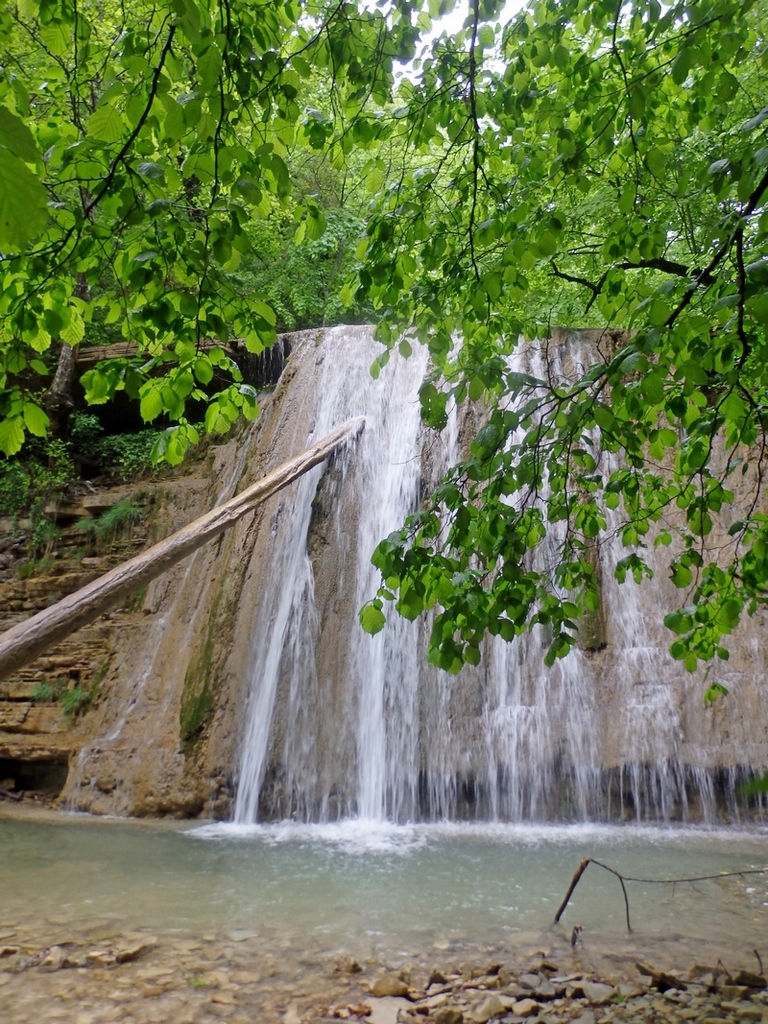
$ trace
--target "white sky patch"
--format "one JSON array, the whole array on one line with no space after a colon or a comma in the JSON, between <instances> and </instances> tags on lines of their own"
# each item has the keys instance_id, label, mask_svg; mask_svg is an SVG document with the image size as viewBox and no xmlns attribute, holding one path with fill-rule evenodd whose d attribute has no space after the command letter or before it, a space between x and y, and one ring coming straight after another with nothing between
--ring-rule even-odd
<instances>
[{"instance_id":1,"label":"white sky patch","mask_svg":"<svg viewBox=\"0 0 768 1024\"><path fill-rule=\"evenodd\" d=\"M469 14L469 5L468 0L458 0L453 11L434 22L432 32L424 36L424 42L429 42L438 37L444 32L451 34L458 32L463 26ZM500 24L505 25L521 10L527 5L528 0L507 0L497 19Z\"/></svg>"}]
</instances>

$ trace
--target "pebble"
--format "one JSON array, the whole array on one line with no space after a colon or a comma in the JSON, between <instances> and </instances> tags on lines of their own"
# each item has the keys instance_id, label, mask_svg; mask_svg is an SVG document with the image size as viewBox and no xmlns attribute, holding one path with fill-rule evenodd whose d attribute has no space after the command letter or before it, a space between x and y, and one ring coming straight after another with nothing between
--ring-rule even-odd
<instances>
[{"instance_id":1,"label":"pebble","mask_svg":"<svg viewBox=\"0 0 768 1024\"><path fill-rule=\"evenodd\" d=\"M530 998L526 998L513 1004L512 1011L517 1017L526 1018L538 1013L541 1004Z\"/></svg>"},{"instance_id":2,"label":"pebble","mask_svg":"<svg viewBox=\"0 0 768 1024\"><path fill-rule=\"evenodd\" d=\"M597 982L584 981L581 986L585 997L590 1004L599 1006L604 1005L611 1001L616 994L616 990L613 986Z\"/></svg>"},{"instance_id":3,"label":"pebble","mask_svg":"<svg viewBox=\"0 0 768 1024\"><path fill-rule=\"evenodd\" d=\"M439 1010L435 1015L435 1024L463 1024L464 1017L462 1011L454 1007L446 1007Z\"/></svg>"},{"instance_id":4,"label":"pebble","mask_svg":"<svg viewBox=\"0 0 768 1024\"><path fill-rule=\"evenodd\" d=\"M382 974L375 978L370 989L371 995L375 997L402 997L408 994L409 986L403 979L394 974L389 973Z\"/></svg>"},{"instance_id":5,"label":"pebble","mask_svg":"<svg viewBox=\"0 0 768 1024\"><path fill-rule=\"evenodd\" d=\"M479 1024L487 1024L488 1021L494 1018L503 1016L506 1012L506 1008L497 994L493 993L485 998L472 1012L472 1019Z\"/></svg>"},{"instance_id":6,"label":"pebble","mask_svg":"<svg viewBox=\"0 0 768 1024\"><path fill-rule=\"evenodd\" d=\"M371 1011L364 1019L371 1024L397 1024L399 1011L407 1008L410 1004L403 997L395 997L388 996L380 998L368 998L367 1003Z\"/></svg>"},{"instance_id":7,"label":"pebble","mask_svg":"<svg viewBox=\"0 0 768 1024\"><path fill-rule=\"evenodd\" d=\"M325 952L321 946L298 949L277 937L244 930L218 934L168 933L159 937L135 932L123 934L106 920L84 927L78 935L51 925L47 941L40 921L32 925L35 934L23 934L20 928L4 932L0 961L0 1021L5 1024L162 1024L179 1021L185 1024L254 1024L323 1024L337 1020L370 1024L643 1024L757 1024L768 1019L768 990L756 989L762 978L744 971L727 976L704 967L683 975L656 967L642 978L629 955L596 957L605 974L568 948L502 953L503 963L494 949L477 945L460 951L458 942L448 944L442 957L431 944L421 953L399 954L394 966L357 953ZM465 957L459 973L450 951Z\"/></svg>"}]
</instances>

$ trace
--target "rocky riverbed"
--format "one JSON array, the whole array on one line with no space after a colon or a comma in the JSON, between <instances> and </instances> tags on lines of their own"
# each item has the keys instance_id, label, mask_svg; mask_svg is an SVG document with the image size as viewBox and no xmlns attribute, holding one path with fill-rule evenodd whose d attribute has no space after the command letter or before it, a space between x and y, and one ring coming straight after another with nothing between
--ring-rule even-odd
<instances>
[{"instance_id":1,"label":"rocky riverbed","mask_svg":"<svg viewBox=\"0 0 768 1024\"><path fill-rule=\"evenodd\" d=\"M594 1024L641 1021L650 1024L768 1022L768 994L760 963L652 964L634 959L632 948L592 949L577 932L572 947L566 936L543 933L538 942L521 937L514 950L436 942L430 948L386 961L316 948L298 949L295 944L246 930L199 934L180 932L158 936L139 931L120 934L101 922L74 934L63 921L48 936L6 920L0 927L0 1019L6 1024L61 1022L65 1024L150 1024L211 1024L221 1021L243 1024L320 1024L326 1021L367 1021L371 1024L485 1024L489 1021Z\"/></svg>"}]
</instances>

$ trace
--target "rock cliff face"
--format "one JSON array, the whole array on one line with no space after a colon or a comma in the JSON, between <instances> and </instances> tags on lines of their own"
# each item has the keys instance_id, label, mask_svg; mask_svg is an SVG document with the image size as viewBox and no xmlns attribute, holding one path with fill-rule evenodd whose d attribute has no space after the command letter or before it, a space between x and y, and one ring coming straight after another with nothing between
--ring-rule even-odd
<instances>
[{"instance_id":1,"label":"rock cliff face","mask_svg":"<svg viewBox=\"0 0 768 1024\"><path fill-rule=\"evenodd\" d=\"M60 791L67 774L69 759L83 741L83 732L66 716L62 702L49 700L56 692L89 694L108 669L111 647L112 622L103 620L65 642L11 678L0 682L0 774L9 795L21 790L50 795ZM62 512L62 520L67 520L56 548L35 563L30 557L25 541L32 524L0 520L0 545L2 549L0 576L0 629L5 629L96 578L129 550L138 550L145 542L145 530L137 530L122 539L118 549L102 555L85 555L83 535L76 530L75 519L88 517L94 506L94 495L90 494ZM116 503L124 497L125 488L115 488L109 503Z\"/></svg>"},{"instance_id":2,"label":"rock cliff face","mask_svg":"<svg viewBox=\"0 0 768 1024\"><path fill-rule=\"evenodd\" d=\"M679 595L660 573L652 584L618 586L611 577L617 553L608 542L593 551L604 581L601 612L583 626L580 649L548 671L542 666L543 636L487 644L481 665L452 679L425 664L426 624L394 620L374 640L360 632L356 610L376 589L368 558L376 542L394 528L462 448L471 423L453 422L440 445L419 430L416 394L426 368L417 355L371 382L367 369L376 352L368 328L338 328L294 338L292 357L255 423L176 476L85 498L106 506L131 497L146 514L111 548L82 556L82 540L68 527L48 566L20 580L17 561L5 569L0 591L4 627L89 581L119 559L168 534L254 481L350 415L365 414L369 425L358 445L313 472L148 587L136 600L85 629L0 687L0 779L14 779L17 789L57 791L64 807L112 814L236 817L241 821L292 815L313 821L351 814L396 818L471 816L509 818L713 818L737 813L736 786L745 775L768 767L765 617L747 622L720 677L732 692L726 701L704 709L702 676L688 677L669 659L661 609L673 606ZM76 716L64 714L65 693L55 702L41 701L41 686L93 695ZM574 361L590 338L573 334L559 340ZM61 509L62 519L86 511Z\"/></svg>"}]
</instances>

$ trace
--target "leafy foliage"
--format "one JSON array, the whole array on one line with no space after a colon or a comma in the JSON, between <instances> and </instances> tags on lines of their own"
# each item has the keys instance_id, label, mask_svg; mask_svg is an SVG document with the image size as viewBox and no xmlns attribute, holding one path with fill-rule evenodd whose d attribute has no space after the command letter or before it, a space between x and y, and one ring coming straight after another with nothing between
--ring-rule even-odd
<instances>
[{"instance_id":1,"label":"leafy foliage","mask_svg":"<svg viewBox=\"0 0 768 1024\"><path fill-rule=\"evenodd\" d=\"M29 518L31 525L30 545L33 555L44 549L59 535L57 525L46 513L46 507L60 499L71 481L77 477L68 444L59 440L35 441L25 459L9 459L0 461L0 515L8 516L16 523L24 514Z\"/></svg>"},{"instance_id":2,"label":"leafy foliage","mask_svg":"<svg viewBox=\"0 0 768 1024\"><path fill-rule=\"evenodd\" d=\"M105 473L118 475L124 480L141 474L153 467L153 453L162 436L162 432L149 428L138 432L123 434L106 434L97 417L87 413L79 413L74 416L69 439L74 456L86 456Z\"/></svg>"},{"instance_id":3,"label":"leafy foliage","mask_svg":"<svg viewBox=\"0 0 768 1024\"><path fill-rule=\"evenodd\" d=\"M81 344L94 317L102 329L118 323L121 337L139 345L139 358L101 363L85 375L87 402L99 405L121 390L137 400L146 423L165 416L171 423L155 448L155 456L176 465L200 435L185 417L187 400L207 402L206 430L222 430L240 417L257 415L256 397L223 347L202 348L199 340L241 338L255 354L274 341L278 314L263 294L239 288L235 275L243 257L253 251L254 228L290 203L290 152L324 150L334 132L329 116L302 103L317 94L317 75L330 82L338 112L365 121L360 111L369 99L385 104L391 92L393 58L410 56L417 33L408 19L343 4L292 4L271 0L257 6L238 0L222 5L200 0L123 5L63 0L26 0L0 12L0 275L0 452L13 456L29 436L44 436L51 424L46 406L56 394L55 379L45 391L57 352ZM328 222L316 199L306 195L290 211L300 234L317 244ZM366 130L358 126L334 144L339 160ZM212 394L205 390L218 372L231 382Z\"/></svg>"},{"instance_id":4,"label":"leafy foliage","mask_svg":"<svg viewBox=\"0 0 768 1024\"><path fill-rule=\"evenodd\" d=\"M177 464L201 434L186 413L188 401L206 402L205 431L224 431L240 416L257 415L256 397L222 346L236 335L255 353L273 341L278 323L303 323L320 285L305 271L314 258L339 262L333 274L350 273L342 301L375 311L383 350L372 370L380 373L395 346L406 356L413 340L429 345L435 373L420 391L424 422L439 431L455 403L484 406L484 425L430 502L375 552L383 587L360 617L371 632L381 629L386 601L410 618L435 608L430 657L445 670L476 661L486 631L507 638L538 624L550 631L549 662L571 649L579 617L599 600L591 547L613 530L627 549L616 576L648 577L647 544L668 545L670 576L682 599L668 617L672 655L692 671L700 660L727 657L726 639L741 619L766 603L768 519L764 509L768 351L768 106L765 24L756 0L531 0L527 10L503 24L501 0L470 0L465 26L453 35L432 33L450 1L369 5L191 0L126 5L27 0L2 14L0 97L0 452L11 455L46 431L67 349L84 341L90 323L138 344L138 357L103 361L83 377L88 403L104 403L120 389L136 400L146 423L169 422L154 443L153 456ZM548 358L535 366L519 349L562 322L604 331L590 364L561 373ZM351 166L373 201L334 204L308 181L302 154L342 179ZM302 277L306 287L287 293L272 265L276 254ZM349 244L365 214L365 237L352 256Z\"/></svg>"},{"instance_id":5,"label":"leafy foliage","mask_svg":"<svg viewBox=\"0 0 768 1024\"><path fill-rule=\"evenodd\" d=\"M487 422L427 506L379 546L374 557L384 585L361 619L372 632L381 627L383 601L410 618L435 607L430 657L447 671L479 659L479 643L487 631L508 638L539 623L551 632L547 663L566 654L575 641L577 618L599 601L589 544L615 530L628 552L615 569L618 580L650 576L646 544L669 545L671 581L684 592L683 606L664 620L676 636L670 651L691 672L701 659L728 658L726 639L742 618L768 603L764 472L768 418L768 129L766 36L759 4L732 0L600 2L539 0L505 26L498 23L498 4L473 0L462 32L438 39L423 55L417 78L401 84L400 131L430 157L382 196L370 223L356 295L374 303L382 318L377 333L386 347L373 370L379 373L405 330L430 347L436 371L421 393L423 419L436 430L445 426L449 403L480 402L489 408ZM605 330L587 366L562 373L547 358L537 371L520 372L527 340L548 335L561 318ZM545 568L538 554L548 545L557 548ZM738 514L729 509L739 491Z\"/></svg>"},{"instance_id":6,"label":"leafy foliage","mask_svg":"<svg viewBox=\"0 0 768 1024\"><path fill-rule=\"evenodd\" d=\"M128 500L124 500L117 503L94 519L85 518L78 521L78 529L84 533L91 533L99 542L109 542L115 539L117 535L143 519L144 512L140 505Z\"/></svg>"},{"instance_id":7,"label":"leafy foliage","mask_svg":"<svg viewBox=\"0 0 768 1024\"><path fill-rule=\"evenodd\" d=\"M97 690L97 685L89 689L83 688L79 684L66 686L62 683L54 684L47 681L41 681L35 685L30 695L31 699L35 702L44 703L60 703L67 721L70 726L91 707L96 696Z\"/></svg>"}]
</instances>

